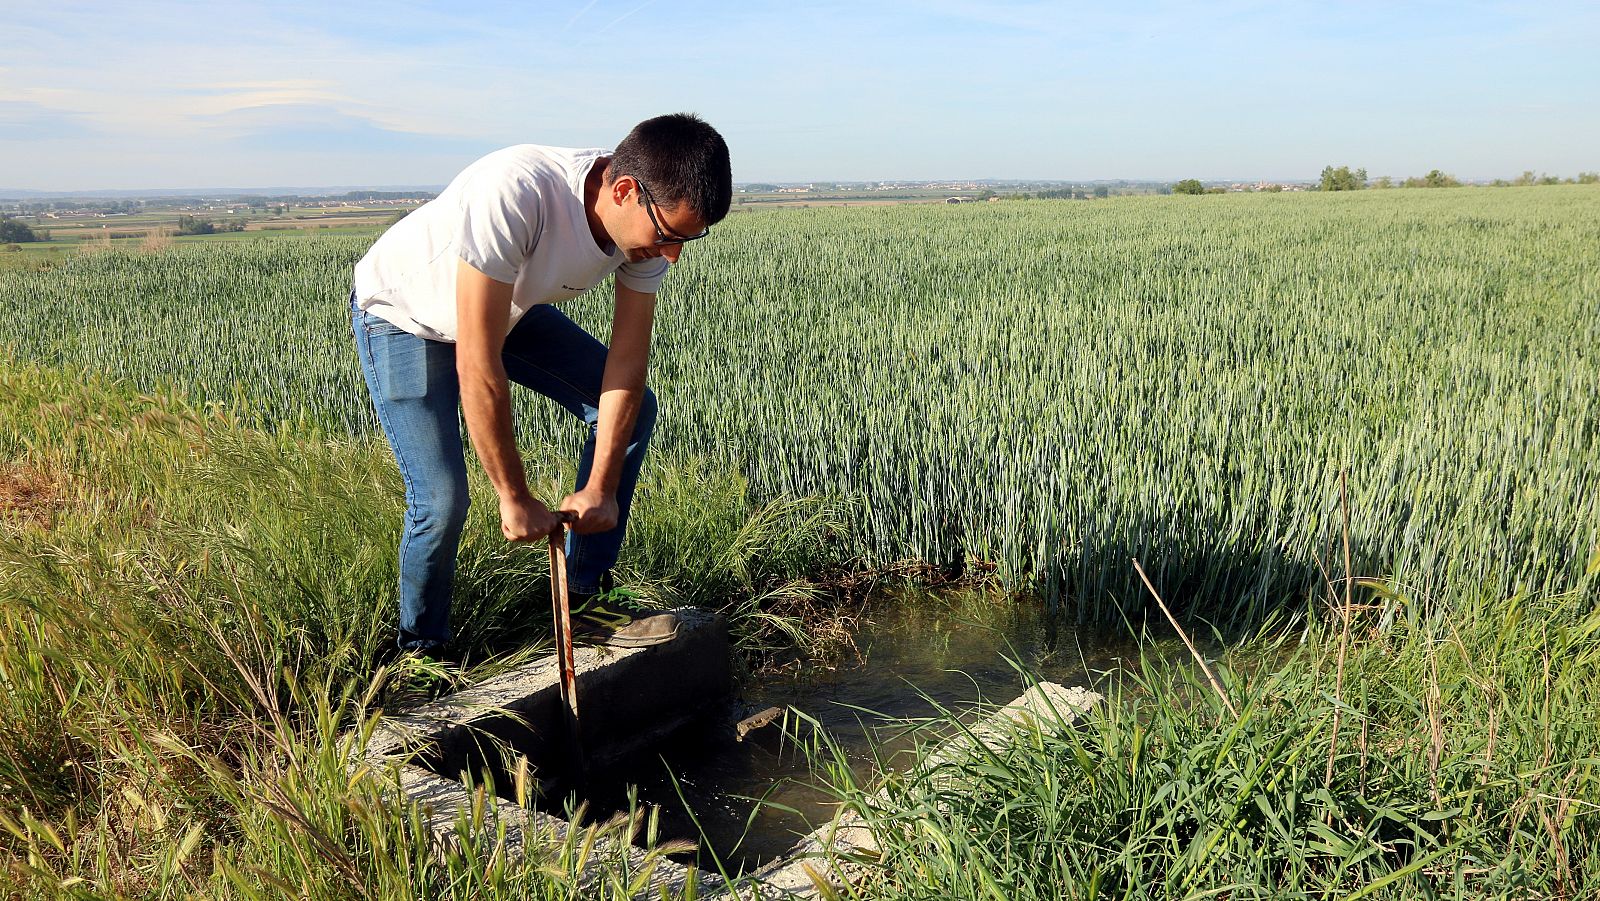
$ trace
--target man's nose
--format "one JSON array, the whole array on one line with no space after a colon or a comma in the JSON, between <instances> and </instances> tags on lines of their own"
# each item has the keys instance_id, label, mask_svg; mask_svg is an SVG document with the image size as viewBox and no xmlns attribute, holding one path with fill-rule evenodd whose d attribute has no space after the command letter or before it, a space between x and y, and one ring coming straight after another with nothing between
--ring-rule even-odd
<instances>
[{"instance_id":1,"label":"man's nose","mask_svg":"<svg viewBox=\"0 0 1600 901\"><path fill-rule=\"evenodd\" d=\"M680 256L682 249L682 245L673 244L675 245L664 245L661 249L661 255L669 261L669 264L675 264Z\"/></svg>"}]
</instances>

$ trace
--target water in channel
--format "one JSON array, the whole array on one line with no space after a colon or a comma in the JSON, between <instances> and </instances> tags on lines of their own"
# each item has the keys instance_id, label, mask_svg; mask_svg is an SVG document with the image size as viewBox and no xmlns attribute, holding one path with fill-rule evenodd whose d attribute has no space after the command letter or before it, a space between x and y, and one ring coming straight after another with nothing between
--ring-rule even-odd
<instances>
[{"instance_id":1,"label":"water in channel","mask_svg":"<svg viewBox=\"0 0 1600 901\"><path fill-rule=\"evenodd\" d=\"M1043 609L991 593L906 591L871 599L854 639L860 654L850 654L835 668L773 678L744 687L737 711L752 712L774 707L798 710L824 731L858 780L869 782L880 765L890 765L929 733L909 728L907 723L934 716L941 707L970 717L980 704L1005 704L1026 689L1020 669L1062 685L1093 687L1138 656L1134 641L1060 632L1048 647ZM791 718L753 731L741 742L732 727L737 712L719 727L691 728L645 757L615 768L619 776L592 778L585 794L597 819L626 806L628 786L637 786L638 801L660 807L660 840L689 839L702 847L693 858L702 868L716 868L708 847L730 873L754 868L785 853L800 835L826 823L835 810L834 797L819 788L806 750L781 736L785 728L812 731L810 725Z\"/></svg>"}]
</instances>

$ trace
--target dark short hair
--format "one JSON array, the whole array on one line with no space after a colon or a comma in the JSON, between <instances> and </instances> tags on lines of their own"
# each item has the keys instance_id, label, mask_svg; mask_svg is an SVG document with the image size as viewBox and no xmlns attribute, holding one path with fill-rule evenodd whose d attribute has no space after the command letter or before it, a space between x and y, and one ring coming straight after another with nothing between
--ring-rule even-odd
<instances>
[{"instance_id":1,"label":"dark short hair","mask_svg":"<svg viewBox=\"0 0 1600 901\"><path fill-rule=\"evenodd\" d=\"M693 113L678 113L655 117L639 123L614 149L606 179L608 185L620 176L631 176L643 182L657 204L672 211L684 203L708 226L721 221L730 210L732 190L729 151L723 138L714 128Z\"/></svg>"}]
</instances>

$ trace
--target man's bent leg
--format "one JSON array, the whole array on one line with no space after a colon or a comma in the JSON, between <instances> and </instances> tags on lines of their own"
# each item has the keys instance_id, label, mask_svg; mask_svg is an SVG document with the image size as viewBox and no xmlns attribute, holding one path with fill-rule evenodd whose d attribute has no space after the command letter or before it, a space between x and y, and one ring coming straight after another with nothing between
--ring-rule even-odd
<instances>
[{"instance_id":1,"label":"man's bent leg","mask_svg":"<svg viewBox=\"0 0 1600 901\"><path fill-rule=\"evenodd\" d=\"M585 422L588 432L578 469L576 488L581 489L587 482L595 454L600 392L608 348L552 305L538 305L529 310L507 336L502 360L510 379L549 398ZM619 513L617 526L606 532L586 536L569 532L567 550L569 588L575 593L593 593L599 590L601 576L615 565L623 542L633 494L656 420L656 398L647 387L642 399L622 468L617 494Z\"/></svg>"},{"instance_id":2,"label":"man's bent leg","mask_svg":"<svg viewBox=\"0 0 1600 901\"><path fill-rule=\"evenodd\" d=\"M381 424L393 450L405 484L406 512L399 550L400 614L398 644L403 648L427 649L444 644L450 638L449 617L457 550L468 507L468 489L458 413L459 391L452 345L416 337L375 316L356 311L351 316L363 370Z\"/></svg>"},{"instance_id":3,"label":"man's bent leg","mask_svg":"<svg viewBox=\"0 0 1600 901\"><path fill-rule=\"evenodd\" d=\"M625 529L635 488L655 425L657 413L657 401L653 392L647 386L642 398L620 476L617 495L619 514L617 526L609 531L592 535L579 535L569 532L568 543L569 583L584 587L574 590L595 591L605 587L600 584L601 579L617 562L625 535ZM585 486L590 476L597 445L598 407L584 417L587 430L575 480L577 486Z\"/></svg>"}]
</instances>

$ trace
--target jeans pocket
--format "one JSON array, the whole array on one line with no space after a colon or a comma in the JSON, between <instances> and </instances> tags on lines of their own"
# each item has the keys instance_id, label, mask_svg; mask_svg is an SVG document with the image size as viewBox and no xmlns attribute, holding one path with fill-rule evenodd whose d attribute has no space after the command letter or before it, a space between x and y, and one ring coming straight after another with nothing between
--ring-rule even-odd
<instances>
[{"instance_id":1,"label":"jeans pocket","mask_svg":"<svg viewBox=\"0 0 1600 901\"><path fill-rule=\"evenodd\" d=\"M426 396L429 382L428 373L429 356L422 339L405 334L403 338L390 340L389 353L385 354L383 363L385 396L391 400L415 400Z\"/></svg>"},{"instance_id":2,"label":"jeans pocket","mask_svg":"<svg viewBox=\"0 0 1600 901\"><path fill-rule=\"evenodd\" d=\"M430 355L427 341L369 314L365 316L361 326L371 355L374 373L383 399L390 401L407 401L425 397L428 392Z\"/></svg>"}]
</instances>

